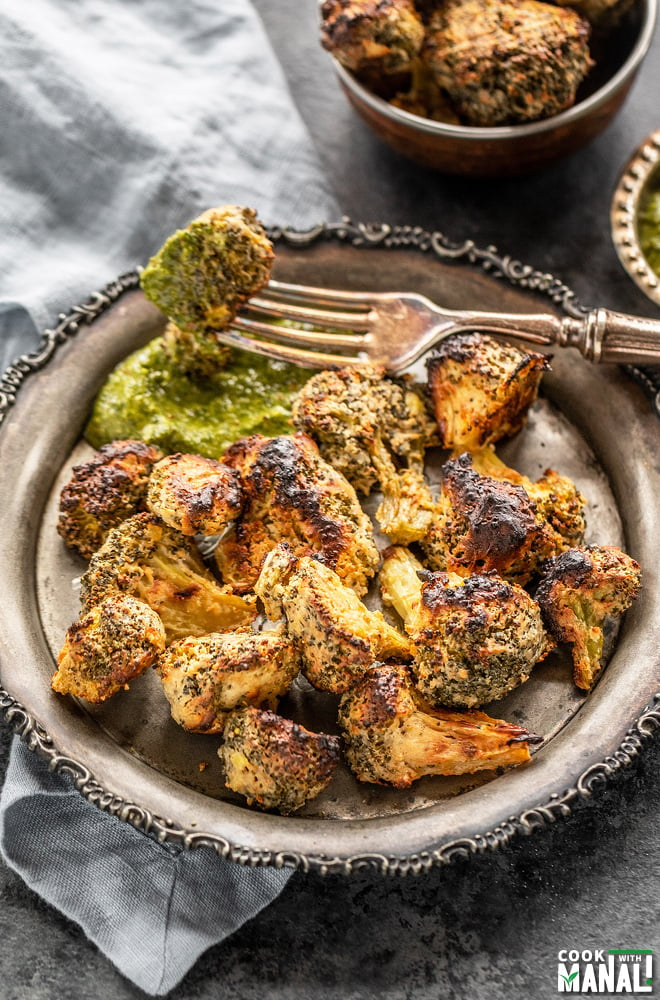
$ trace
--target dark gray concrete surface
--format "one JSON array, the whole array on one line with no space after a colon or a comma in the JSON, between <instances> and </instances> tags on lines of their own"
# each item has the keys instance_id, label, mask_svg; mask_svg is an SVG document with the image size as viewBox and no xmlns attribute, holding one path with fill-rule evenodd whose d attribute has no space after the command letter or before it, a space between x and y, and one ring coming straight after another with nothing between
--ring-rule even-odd
<instances>
[{"instance_id":1,"label":"dark gray concrete surface","mask_svg":"<svg viewBox=\"0 0 660 1000\"><path fill-rule=\"evenodd\" d=\"M288 1000L292 998L475 1000L546 998L556 995L557 952L561 948L651 948L660 953L658 902L660 886L660 746L656 738L632 767L567 819L509 847L417 878L386 880L373 875L346 879L295 874L279 900L225 943L207 952L170 997ZM636 145L660 124L660 32L621 116L592 145L560 164L525 179L474 181L439 175L406 162L377 142L343 99L327 59L316 42L316 4L298 0L256 1L335 189L342 211L358 220L440 228L452 239L471 238L557 275L573 286L585 303L656 314L619 266L609 238L609 204L618 174ZM38 899L11 873L0 867L0 997L4 1000L55 1000L83 997L133 998L144 995L118 975L77 928ZM5 759L10 735L3 726L0 756ZM660 958L656 958L656 978L660 978Z\"/></svg>"}]
</instances>

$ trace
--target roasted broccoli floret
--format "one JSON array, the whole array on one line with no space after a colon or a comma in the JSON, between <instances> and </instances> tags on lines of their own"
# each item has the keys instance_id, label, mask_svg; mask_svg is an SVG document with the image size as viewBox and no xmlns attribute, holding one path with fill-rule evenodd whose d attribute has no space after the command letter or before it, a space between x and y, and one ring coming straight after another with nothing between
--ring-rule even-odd
<instances>
[{"instance_id":1,"label":"roasted broccoli floret","mask_svg":"<svg viewBox=\"0 0 660 1000\"><path fill-rule=\"evenodd\" d=\"M641 571L638 563L614 545L576 547L565 551L548 563L536 595L547 625L558 641L572 644L575 684L586 691L590 689L601 668L603 653L604 625L607 618L620 615L630 607L637 595L641 581Z\"/></svg>"},{"instance_id":2,"label":"roasted broccoli floret","mask_svg":"<svg viewBox=\"0 0 660 1000\"><path fill-rule=\"evenodd\" d=\"M224 743L217 752L224 764L227 787L245 796L249 804L256 803L265 809L274 809L284 814L288 814L300 808L309 800L319 795L330 782L340 759L339 737L311 732L301 726L272 712L249 707L231 713L226 722L224 732Z\"/></svg>"},{"instance_id":3,"label":"roasted broccoli floret","mask_svg":"<svg viewBox=\"0 0 660 1000\"><path fill-rule=\"evenodd\" d=\"M148 481L152 466L163 456L158 449L137 440L122 440L103 445L90 460L74 467L72 477L61 492L57 530L68 546L76 550L87 560L100 547L109 530L133 514L144 509Z\"/></svg>"},{"instance_id":4,"label":"roasted broccoli floret","mask_svg":"<svg viewBox=\"0 0 660 1000\"><path fill-rule=\"evenodd\" d=\"M176 453L161 460L154 467L148 484L147 503L148 508L170 526L189 536L197 534L212 535L219 534L239 514L242 504L242 493L240 477L236 471L216 460L198 455Z\"/></svg>"},{"instance_id":5,"label":"roasted broccoli floret","mask_svg":"<svg viewBox=\"0 0 660 1000\"><path fill-rule=\"evenodd\" d=\"M172 643L158 660L158 672L175 721L187 731L210 734L222 732L229 711L249 705L275 710L279 699L288 689L299 670L299 654L282 629L258 632L246 628L236 631L184 638Z\"/></svg>"},{"instance_id":6,"label":"roasted broccoli floret","mask_svg":"<svg viewBox=\"0 0 660 1000\"><path fill-rule=\"evenodd\" d=\"M109 533L103 545L94 555L81 580L81 596L85 609L97 604L107 596L119 593L127 593L144 601L159 614L165 627L168 643L178 638L231 629L252 621L256 614L254 603L228 592L218 584L206 567L193 541L167 526L153 514L141 513L129 518Z\"/></svg>"},{"instance_id":7,"label":"roasted broccoli floret","mask_svg":"<svg viewBox=\"0 0 660 1000\"><path fill-rule=\"evenodd\" d=\"M259 574L264 558L280 541L288 541L295 555L313 555L338 573L341 579L360 594L367 590L369 578L375 573L379 557L374 541L371 521L361 508L354 489L343 475L322 459L315 443L303 433L270 438L257 435L239 440L224 455L223 462L239 472L243 484L244 500L243 510L228 533L216 547L215 558L223 579L241 592L252 588Z\"/></svg>"},{"instance_id":8,"label":"roasted broccoli floret","mask_svg":"<svg viewBox=\"0 0 660 1000\"><path fill-rule=\"evenodd\" d=\"M590 25L576 11L533 0L444 0L430 18L423 55L438 83L449 95L464 123L477 126L496 126L538 120L558 113L574 104L577 89L592 65L589 50Z\"/></svg>"},{"instance_id":9,"label":"roasted broccoli floret","mask_svg":"<svg viewBox=\"0 0 660 1000\"><path fill-rule=\"evenodd\" d=\"M424 27L412 0L325 0L321 7L321 43L346 68L359 75L377 81L379 77L408 72L424 41Z\"/></svg>"},{"instance_id":10,"label":"roasted broccoli floret","mask_svg":"<svg viewBox=\"0 0 660 1000\"><path fill-rule=\"evenodd\" d=\"M62 694L70 694L93 703L101 703L117 693L156 662L159 655L165 648L165 631L160 618L147 604L131 596L117 593L105 598L101 603L88 608L69 628L57 662L57 669L52 679L52 688Z\"/></svg>"},{"instance_id":11,"label":"roasted broccoli floret","mask_svg":"<svg viewBox=\"0 0 660 1000\"><path fill-rule=\"evenodd\" d=\"M402 544L421 539L432 521L433 501L424 477L424 456L426 447L438 441L433 421L420 394L407 380L387 377L381 367L366 365L360 368L318 372L304 385L294 401L292 415L294 424L316 441L323 456L332 466L343 473L356 490L367 496L376 485L383 491L383 501L375 514L384 532L393 540Z\"/></svg>"},{"instance_id":12,"label":"roasted broccoli floret","mask_svg":"<svg viewBox=\"0 0 660 1000\"><path fill-rule=\"evenodd\" d=\"M380 576L384 600L395 607L415 645L416 653L411 668L418 688L430 704L473 708L501 698L528 679L534 665L545 656L553 644L545 632L539 607L526 591L493 575L477 575L466 578L444 573L426 573L413 555L400 547L387 551Z\"/></svg>"},{"instance_id":13,"label":"roasted broccoli floret","mask_svg":"<svg viewBox=\"0 0 660 1000\"><path fill-rule=\"evenodd\" d=\"M421 545L432 569L454 572L462 576L494 571L503 577L523 585L527 583L545 560L570 547L571 541L564 537L543 514L543 507L529 496L521 484L481 475L473 468L471 456L466 453L445 463L435 521Z\"/></svg>"},{"instance_id":14,"label":"roasted broccoli floret","mask_svg":"<svg viewBox=\"0 0 660 1000\"><path fill-rule=\"evenodd\" d=\"M499 343L491 337L476 333L453 335L442 342L427 362L428 384L438 426L440 444L456 453L476 450L489 443L494 443L519 431L525 422L528 410L536 398L542 375L549 367L547 359L541 354L522 351L516 347Z\"/></svg>"},{"instance_id":15,"label":"roasted broccoli floret","mask_svg":"<svg viewBox=\"0 0 660 1000\"><path fill-rule=\"evenodd\" d=\"M230 205L207 210L185 228L174 233L151 259L141 274L141 286L145 294L174 324L168 330L165 345L175 360L191 368L193 373L204 374L214 370L214 349L219 350L217 367L223 364L227 352L218 346L213 331L228 328L240 307L267 283L274 255L270 242L253 209Z\"/></svg>"},{"instance_id":16,"label":"roasted broccoli floret","mask_svg":"<svg viewBox=\"0 0 660 1000\"><path fill-rule=\"evenodd\" d=\"M362 680L343 696L340 703L339 717L346 743L346 759L359 781L393 785L403 789L424 776L464 774L516 764L529 760L529 743L539 739L520 727L475 711L460 713L430 707L414 687L406 667L389 664L375 664Z\"/></svg>"},{"instance_id":17,"label":"roasted broccoli floret","mask_svg":"<svg viewBox=\"0 0 660 1000\"><path fill-rule=\"evenodd\" d=\"M562 538L568 547L577 545L583 541L586 526L585 515L585 499L572 480L551 469L547 469L539 479L534 481L505 465L496 454L492 446L488 446L471 455L473 467L479 474L521 486L536 505L538 512Z\"/></svg>"},{"instance_id":18,"label":"roasted broccoli floret","mask_svg":"<svg viewBox=\"0 0 660 1000\"><path fill-rule=\"evenodd\" d=\"M344 585L336 573L316 560L308 557L295 558L288 546L280 545L266 557L255 591L261 597L268 615L275 620L284 617L288 634L300 650L303 673L315 687L339 694L349 689L375 659L383 658L405 660L412 656L412 644L393 627L386 623L381 613L368 611L351 588Z\"/></svg>"}]
</instances>

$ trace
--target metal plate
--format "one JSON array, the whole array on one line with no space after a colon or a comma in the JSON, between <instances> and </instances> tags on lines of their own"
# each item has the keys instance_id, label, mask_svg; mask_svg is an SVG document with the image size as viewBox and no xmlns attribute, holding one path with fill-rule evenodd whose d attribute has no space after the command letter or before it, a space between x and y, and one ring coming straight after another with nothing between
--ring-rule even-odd
<instances>
[{"instance_id":1,"label":"metal plate","mask_svg":"<svg viewBox=\"0 0 660 1000\"><path fill-rule=\"evenodd\" d=\"M642 392L622 372L595 368L568 351L559 351L525 430L500 450L507 462L536 477L549 465L574 478L588 499L588 541L619 543L643 564L643 593L624 621L606 672L588 697L574 689L566 654L556 654L537 668L526 685L487 710L545 735L545 742L529 764L501 775L425 779L406 792L359 784L343 770L321 796L292 818L249 810L223 788L216 738L187 735L172 722L157 680L151 672L104 706L89 707L51 693L49 681L64 631L78 611L74 580L85 565L65 550L54 530L57 495L70 466L88 447L78 441L95 394L115 362L162 330L163 318L135 289L136 275L128 275L65 318L45 340L41 353L25 360L5 376L0 412L5 418L0 437L2 537L0 572L3 588L0 624L1 705L17 730L58 769L68 771L85 797L157 837L190 847L208 843L225 856L249 864L283 864L346 872L368 865L387 872L415 870L504 843L515 834L567 813L573 801L632 758L660 716L650 704L659 686L660 595L656 553L660 514L657 419ZM347 224L306 234L278 233L276 277L335 287L419 290L447 306L524 311L558 308L575 314L582 310L569 289L553 278L469 244L454 247L438 234L385 227L353 227ZM314 730L334 731L336 699L296 685L284 709Z\"/></svg>"}]
</instances>

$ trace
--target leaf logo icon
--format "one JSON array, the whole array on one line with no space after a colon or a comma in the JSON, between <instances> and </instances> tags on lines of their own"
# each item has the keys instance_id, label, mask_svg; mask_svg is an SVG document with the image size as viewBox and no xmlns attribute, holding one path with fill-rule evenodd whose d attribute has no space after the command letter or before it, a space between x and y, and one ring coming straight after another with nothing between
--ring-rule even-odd
<instances>
[{"instance_id":1,"label":"leaf logo icon","mask_svg":"<svg viewBox=\"0 0 660 1000\"><path fill-rule=\"evenodd\" d=\"M563 975L561 977L567 984L568 985L575 979L578 974L577 970L569 976L568 977Z\"/></svg>"}]
</instances>

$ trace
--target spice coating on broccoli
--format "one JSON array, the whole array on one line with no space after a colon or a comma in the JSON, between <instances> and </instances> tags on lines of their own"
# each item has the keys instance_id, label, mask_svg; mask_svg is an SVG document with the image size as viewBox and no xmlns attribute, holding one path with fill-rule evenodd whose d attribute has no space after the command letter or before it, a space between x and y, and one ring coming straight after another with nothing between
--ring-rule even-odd
<instances>
[{"instance_id":1,"label":"spice coating on broccoli","mask_svg":"<svg viewBox=\"0 0 660 1000\"><path fill-rule=\"evenodd\" d=\"M619 616L631 606L637 595L641 584L641 571L638 563L615 546L585 546L569 549L548 562L536 593L536 597L548 626L558 641L572 644L575 684L584 690L589 690L601 670L603 651L603 626L608 617Z\"/></svg>"},{"instance_id":2,"label":"spice coating on broccoli","mask_svg":"<svg viewBox=\"0 0 660 1000\"><path fill-rule=\"evenodd\" d=\"M127 593L144 601L159 614L165 627L168 642L190 635L200 635L234 628L252 621L256 613L253 603L229 592L218 584L206 567L193 541L165 524L153 514L143 513L129 518L109 533L103 545L94 555L81 580L81 595L85 608L98 603L107 596L117 593Z\"/></svg>"},{"instance_id":3,"label":"spice coating on broccoli","mask_svg":"<svg viewBox=\"0 0 660 1000\"><path fill-rule=\"evenodd\" d=\"M212 535L219 534L240 512L242 505L242 490L238 473L220 462L200 455L176 453L164 458L154 466L148 483L147 502L148 508L170 526L189 536L197 534Z\"/></svg>"},{"instance_id":4,"label":"spice coating on broccoli","mask_svg":"<svg viewBox=\"0 0 660 1000\"><path fill-rule=\"evenodd\" d=\"M429 706L415 689L406 667L383 663L375 664L359 683L340 700L339 719L347 745L346 758L358 780L405 788L424 776L462 774L495 769L529 760L529 743L539 740L523 728L475 711L460 713Z\"/></svg>"},{"instance_id":5,"label":"spice coating on broccoli","mask_svg":"<svg viewBox=\"0 0 660 1000\"><path fill-rule=\"evenodd\" d=\"M574 103L577 89L592 65L588 47L590 32L589 23L573 10L534 0L444 0L430 18L423 56L439 84L449 95L456 109L466 124L480 126L496 126L532 121L557 114Z\"/></svg>"},{"instance_id":6,"label":"spice coating on broccoli","mask_svg":"<svg viewBox=\"0 0 660 1000\"><path fill-rule=\"evenodd\" d=\"M300 808L309 800L317 796L330 783L340 759L339 737L311 732L292 721L270 712L248 707L230 714L225 725L224 742L218 753L224 764L227 787L245 796L249 805L255 802L265 809L275 809L286 815Z\"/></svg>"},{"instance_id":7,"label":"spice coating on broccoli","mask_svg":"<svg viewBox=\"0 0 660 1000\"><path fill-rule=\"evenodd\" d=\"M523 351L511 344L501 344L491 337L477 333L456 334L441 342L427 361L428 385L438 426L440 444L456 453L475 450L516 433L524 424L529 408L537 397L540 381L549 364L544 355Z\"/></svg>"},{"instance_id":8,"label":"spice coating on broccoli","mask_svg":"<svg viewBox=\"0 0 660 1000\"><path fill-rule=\"evenodd\" d=\"M383 492L383 500L376 513L377 522L392 541L403 544L418 540L424 536L432 521L433 501L424 477L424 457L426 448L437 443L436 429L425 402L418 390L406 379L388 377L380 366L365 365L358 368L322 371L312 376L294 400L292 415L295 426L315 440L324 458L335 468L342 472L357 491L367 495L378 485Z\"/></svg>"},{"instance_id":9,"label":"spice coating on broccoli","mask_svg":"<svg viewBox=\"0 0 660 1000\"><path fill-rule=\"evenodd\" d=\"M75 466L70 480L61 491L59 506L58 532L68 546L75 549L84 558L89 559L102 544L109 530L133 514L144 509L148 483L153 464L163 456L157 448L136 440L121 440L103 445L89 461Z\"/></svg>"},{"instance_id":10,"label":"spice coating on broccoli","mask_svg":"<svg viewBox=\"0 0 660 1000\"><path fill-rule=\"evenodd\" d=\"M394 605L415 645L415 655L411 668L418 688L430 704L473 708L501 698L528 679L534 665L545 656L553 644L544 629L539 606L522 587L506 582L495 575L478 575L462 578L454 574L425 572L414 557L404 549L394 548L386 552L380 578L384 601Z\"/></svg>"},{"instance_id":11,"label":"spice coating on broccoli","mask_svg":"<svg viewBox=\"0 0 660 1000\"><path fill-rule=\"evenodd\" d=\"M52 679L52 689L62 694L70 694L93 703L103 702L128 686L130 682L154 664L165 647L165 630L159 617L146 603L124 594L113 594L82 613L79 619L70 626L58 658L57 670Z\"/></svg>"},{"instance_id":12,"label":"spice coating on broccoli","mask_svg":"<svg viewBox=\"0 0 660 1000\"><path fill-rule=\"evenodd\" d=\"M175 721L189 732L222 733L229 711L248 705L275 710L279 697L286 692L299 670L299 654L282 629L258 632L246 628L230 632L187 637L171 644L158 660L158 672Z\"/></svg>"}]
</instances>

